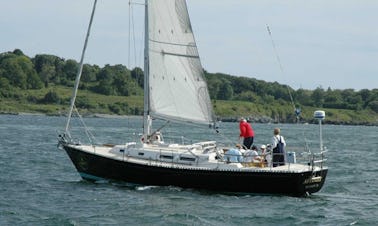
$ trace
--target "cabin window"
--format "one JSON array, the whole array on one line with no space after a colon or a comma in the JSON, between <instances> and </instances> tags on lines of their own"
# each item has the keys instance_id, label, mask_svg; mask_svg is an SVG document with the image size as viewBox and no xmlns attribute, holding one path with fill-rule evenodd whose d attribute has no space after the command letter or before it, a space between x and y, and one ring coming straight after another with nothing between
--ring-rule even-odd
<instances>
[{"instance_id":1,"label":"cabin window","mask_svg":"<svg viewBox=\"0 0 378 226\"><path fill-rule=\"evenodd\" d=\"M124 153L126 151L124 149L120 149L119 152Z\"/></svg>"},{"instance_id":2,"label":"cabin window","mask_svg":"<svg viewBox=\"0 0 378 226\"><path fill-rule=\"evenodd\" d=\"M187 157L180 157L180 160L185 161L190 161L194 162L195 160L195 158Z\"/></svg>"},{"instance_id":3,"label":"cabin window","mask_svg":"<svg viewBox=\"0 0 378 226\"><path fill-rule=\"evenodd\" d=\"M165 159L173 159L173 156L169 155L160 155L160 158Z\"/></svg>"},{"instance_id":4,"label":"cabin window","mask_svg":"<svg viewBox=\"0 0 378 226\"><path fill-rule=\"evenodd\" d=\"M138 152L139 157L140 156L144 156L144 153L142 152Z\"/></svg>"}]
</instances>

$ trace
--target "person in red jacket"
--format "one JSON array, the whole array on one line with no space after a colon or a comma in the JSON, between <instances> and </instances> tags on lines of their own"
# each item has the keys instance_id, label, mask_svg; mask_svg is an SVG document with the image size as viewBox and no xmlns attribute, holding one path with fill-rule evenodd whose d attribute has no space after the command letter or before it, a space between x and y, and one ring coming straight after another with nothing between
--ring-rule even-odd
<instances>
[{"instance_id":1,"label":"person in red jacket","mask_svg":"<svg viewBox=\"0 0 378 226\"><path fill-rule=\"evenodd\" d=\"M239 141L242 137L243 139L243 147L249 150L252 145L254 140L254 131L250 124L248 123L246 119L242 118L241 117L239 125L240 131Z\"/></svg>"}]
</instances>

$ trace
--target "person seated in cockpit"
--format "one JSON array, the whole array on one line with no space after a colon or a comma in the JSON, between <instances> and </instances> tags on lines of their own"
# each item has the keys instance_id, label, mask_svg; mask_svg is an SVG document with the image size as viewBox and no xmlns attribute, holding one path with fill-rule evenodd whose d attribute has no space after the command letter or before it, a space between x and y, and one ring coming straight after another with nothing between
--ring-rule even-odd
<instances>
[{"instance_id":1,"label":"person seated in cockpit","mask_svg":"<svg viewBox=\"0 0 378 226\"><path fill-rule=\"evenodd\" d=\"M235 163L242 162L242 158L243 159L241 151L238 149L223 149L224 153L223 160L228 163Z\"/></svg>"},{"instance_id":2,"label":"person seated in cockpit","mask_svg":"<svg viewBox=\"0 0 378 226\"><path fill-rule=\"evenodd\" d=\"M257 151L257 148L254 144L251 149L252 150L247 150L244 154L244 162L247 163L260 163L262 161L262 157L259 155Z\"/></svg>"}]
</instances>

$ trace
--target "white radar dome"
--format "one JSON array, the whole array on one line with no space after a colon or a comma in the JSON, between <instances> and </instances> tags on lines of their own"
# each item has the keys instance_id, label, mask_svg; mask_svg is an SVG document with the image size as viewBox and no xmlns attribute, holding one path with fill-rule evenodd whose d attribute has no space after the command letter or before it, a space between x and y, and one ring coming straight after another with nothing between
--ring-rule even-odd
<instances>
[{"instance_id":1,"label":"white radar dome","mask_svg":"<svg viewBox=\"0 0 378 226\"><path fill-rule=\"evenodd\" d=\"M325 119L325 111L319 110L318 110L314 112L314 118L317 119L321 120Z\"/></svg>"}]
</instances>

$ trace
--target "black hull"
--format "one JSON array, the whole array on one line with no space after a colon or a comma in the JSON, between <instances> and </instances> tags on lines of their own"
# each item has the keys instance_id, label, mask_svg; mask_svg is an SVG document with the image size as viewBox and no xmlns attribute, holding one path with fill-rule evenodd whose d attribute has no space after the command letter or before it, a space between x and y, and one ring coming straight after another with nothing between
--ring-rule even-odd
<instances>
[{"instance_id":1,"label":"black hull","mask_svg":"<svg viewBox=\"0 0 378 226\"><path fill-rule=\"evenodd\" d=\"M143 185L172 186L176 186L184 188L192 188L223 192L248 193L261 193L284 194L297 196L301 196L317 192L322 188L327 174L327 169L317 172L316 176L320 176L322 180L310 180L314 176L312 172L296 173L278 172L251 172L211 170L182 169L144 165L110 159L90 153L84 152L68 146L63 145L64 148L75 166L77 170L84 179L89 180L107 179Z\"/></svg>"}]
</instances>

